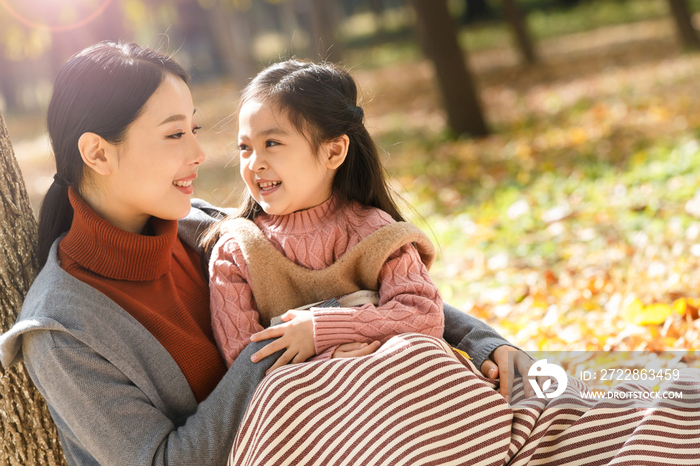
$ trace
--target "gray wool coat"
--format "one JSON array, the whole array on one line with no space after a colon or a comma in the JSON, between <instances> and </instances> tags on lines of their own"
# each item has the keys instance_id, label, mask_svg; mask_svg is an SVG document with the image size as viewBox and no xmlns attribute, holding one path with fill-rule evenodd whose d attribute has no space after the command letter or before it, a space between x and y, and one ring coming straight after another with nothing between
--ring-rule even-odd
<instances>
[{"instance_id":1,"label":"gray wool coat","mask_svg":"<svg viewBox=\"0 0 700 466\"><path fill-rule=\"evenodd\" d=\"M239 426L253 393L278 355L274 355L256 364L250 363L250 356L268 342L251 343L240 355L208 398L198 405L187 381L172 357L153 336L127 312L100 292L63 271L57 260L57 246L60 239L54 243L47 262L30 289L16 324L0 338L0 361L6 368L23 361L33 381L46 400L56 425L68 463L74 465L182 465L225 464ZM479 367L495 348L508 343L487 325L445 304L445 340L467 352ZM179 236L204 257L195 240L223 211L195 198L191 214L180 222Z\"/></svg>"}]
</instances>

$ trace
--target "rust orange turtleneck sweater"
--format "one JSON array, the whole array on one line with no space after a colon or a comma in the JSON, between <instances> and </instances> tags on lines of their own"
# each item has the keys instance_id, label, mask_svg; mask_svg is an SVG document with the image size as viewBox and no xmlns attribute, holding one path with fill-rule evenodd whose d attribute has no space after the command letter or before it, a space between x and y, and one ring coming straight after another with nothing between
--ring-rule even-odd
<instances>
[{"instance_id":1,"label":"rust orange turtleneck sweater","mask_svg":"<svg viewBox=\"0 0 700 466\"><path fill-rule=\"evenodd\" d=\"M75 212L71 228L59 245L59 261L65 271L103 293L124 309L153 334L174 359L186 377L197 401L203 401L216 386L226 372L226 364L217 349L211 327L208 284L202 270L200 257L177 238L177 222L153 218L149 221L155 236L137 235L117 228L93 212L72 187L68 195Z\"/></svg>"}]
</instances>

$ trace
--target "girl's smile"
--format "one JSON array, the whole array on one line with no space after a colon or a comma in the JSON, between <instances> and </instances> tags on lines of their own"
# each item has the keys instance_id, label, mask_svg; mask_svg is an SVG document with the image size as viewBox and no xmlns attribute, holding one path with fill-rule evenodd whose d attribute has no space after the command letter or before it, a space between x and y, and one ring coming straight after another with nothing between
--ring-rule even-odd
<instances>
[{"instance_id":1,"label":"girl's smile","mask_svg":"<svg viewBox=\"0 0 700 466\"><path fill-rule=\"evenodd\" d=\"M251 100L242 105L239 118L239 133L240 167L241 175L254 199L266 213L273 215L285 215L296 211L308 209L324 202L331 196L333 179L336 167L328 163L328 145L322 145L316 154L305 136L298 132L289 121L286 114L278 112L270 103Z\"/></svg>"},{"instance_id":2,"label":"girl's smile","mask_svg":"<svg viewBox=\"0 0 700 466\"><path fill-rule=\"evenodd\" d=\"M258 181L257 183L260 190L260 194L263 196L266 196L276 191L279 186L281 185L282 181Z\"/></svg>"}]
</instances>

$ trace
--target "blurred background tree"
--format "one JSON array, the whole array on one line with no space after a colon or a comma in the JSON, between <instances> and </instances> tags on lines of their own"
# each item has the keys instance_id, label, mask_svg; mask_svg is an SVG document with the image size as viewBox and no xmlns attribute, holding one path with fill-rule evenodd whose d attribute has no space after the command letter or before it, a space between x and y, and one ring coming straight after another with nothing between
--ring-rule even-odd
<instances>
[{"instance_id":1,"label":"blurred background tree","mask_svg":"<svg viewBox=\"0 0 700 466\"><path fill-rule=\"evenodd\" d=\"M446 0L413 0L413 4L417 14L420 40L426 55L433 63L444 107L446 111L448 124L455 133L477 136L484 136L488 134L488 129L484 120L475 84L470 71L465 63L465 51L460 48L457 37L457 30L448 9Z\"/></svg>"},{"instance_id":2,"label":"blurred background tree","mask_svg":"<svg viewBox=\"0 0 700 466\"><path fill-rule=\"evenodd\" d=\"M671 12L676 23L680 40L684 47L689 50L700 50L700 39L692 24L691 15L686 0L668 0Z\"/></svg>"},{"instance_id":3,"label":"blurred background tree","mask_svg":"<svg viewBox=\"0 0 700 466\"><path fill-rule=\"evenodd\" d=\"M355 55L370 46L405 43L414 27L424 25L425 14L415 15L408 0L62 0L50 2L42 0L2 0L0 6L0 109L10 113L41 110L46 103L53 75L71 54L98 40L131 40L177 51L179 59L189 67L197 81L226 76L240 86L262 66L279 57L295 55L315 60L322 59L338 62L349 58L343 50L348 49ZM454 31L453 21L461 28L460 37L467 31L502 22L508 24L525 63L534 64L539 59L527 15L534 12L560 11L572 8L581 3L606 3L577 0L440 0L433 5L428 2L422 7L433 13L446 4L453 19L445 27ZM667 0L684 47L697 48L700 42L691 22L691 14L686 0ZM455 110L447 108L448 102L462 102L455 85L447 92L444 81L464 81L468 75L458 66L438 73L438 87L449 94L444 99L447 115L454 115ZM454 116L447 119L455 134L485 135L486 124L472 123L469 130ZM436 34L428 34L422 48L427 52L429 41L438 40ZM443 54L449 53L443 45L435 49ZM469 70L465 44L462 40L461 44ZM608 3L631 3L627 0L612 0ZM470 103L471 112L478 113L476 104ZM639 4L654 3L647 0L640 0ZM444 14L437 22L446 22Z\"/></svg>"}]
</instances>

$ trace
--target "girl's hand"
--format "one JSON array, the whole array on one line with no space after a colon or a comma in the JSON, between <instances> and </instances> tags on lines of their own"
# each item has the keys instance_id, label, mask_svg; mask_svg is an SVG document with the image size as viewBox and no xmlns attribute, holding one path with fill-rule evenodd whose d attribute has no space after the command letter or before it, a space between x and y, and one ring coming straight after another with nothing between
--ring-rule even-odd
<instances>
[{"instance_id":1,"label":"girl's hand","mask_svg":"<svg viewBox=\"0 0 700 466\"><path fill-rule=\"evenodd\" d=\"M315 355L315 347L313 333L312 312L291 310L282 315L283 324L268 328L251 336L251 341L258 341L280 337L251 356L251 361L255 363L276 352L286 348L286 350L266 373L267 375L272 371L289 363L300 363Z\"/></svg>"},{"instance_id":2,"label":"girl's hand","mask_svg":"<svg viewBox=\"0 0 700 466\"><path fill-rule=\"evenodd\" d=\"M381 345L379 341L375 341L370 344L357 342L351 343L340 344L333 353L331 358L346 358L366 356L375 352Z\"/></svg>"}]
</instances>

